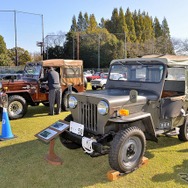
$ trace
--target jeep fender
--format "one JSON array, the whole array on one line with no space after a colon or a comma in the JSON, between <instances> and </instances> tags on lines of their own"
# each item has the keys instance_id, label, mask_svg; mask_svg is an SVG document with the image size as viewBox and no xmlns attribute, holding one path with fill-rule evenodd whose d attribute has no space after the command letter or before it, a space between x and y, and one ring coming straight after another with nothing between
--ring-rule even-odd
<instances>
[{"instance_id":1,"label":"jeep fender","mask_svg":"<svg viewBox=\"0 0 188 188\"><path fill-rule=\"evenodd\" d=\"M129 124L134 123L134 124L139 121L142 121L142 125L137 127L142 129L146 137L146 139L151 140L157 142L158 140L156 136L156 134L155 132L153 120L150 113L144 112L138 112L140 113L136 113L126 116L114 118L109 119L109 122L124 124Z\"/></svg>"}]
</instances>

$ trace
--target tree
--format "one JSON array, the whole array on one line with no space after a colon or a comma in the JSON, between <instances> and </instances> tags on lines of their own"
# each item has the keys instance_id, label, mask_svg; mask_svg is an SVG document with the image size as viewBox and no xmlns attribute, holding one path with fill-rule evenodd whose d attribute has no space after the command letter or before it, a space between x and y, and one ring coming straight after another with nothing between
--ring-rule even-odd
<instances>
[{"instance_id":1,"label":"tree","mask_svg":"<svg viewBox=\"0 0 188 188\"><path fill-rule=\"evenodd\" d=\"M125 18L124 12L122 8L122 6L119 10L119 17L117 27L117 33L118 34L114 33L117 37L117 38L121 40L125 40L125 35L123 34L126 34L127 36L128 30ZM122 35L119 35L120 34Z\"/></svg>"},{"instance_id":2,"label":"tree","mask_svg":"<svg viewBox=\"0 0 188 188\"><path fill-rule=\"evenodd\" d=\"M168 25L166 18L164 18L162 22L162 27L161 25L162 31L162 35L165 42L164 45L165 49L164 50L165 53L174 54L174 51L171 39L169 26Z\"/></svg>"},{"instance_id":3,"label":"tree","mask_svg":"<svg viewBox=\"0 0 188 188\"><path fill-rule=\"evenodd\" d=\"M84 31L85 29L84 24L85 26L84 16L83 18L82 12L80 12L78 17L77 26L78 31Z\"/></svg>"},{"instance_id":4,"label":"tree","mask_svg":"<svg viewBox=\"0 0 188 188\"><path fill-rule=\"evenodd\" d=\"M154 18L154 24L153 22L154 27L153 25L154 28L155 38L161 37L162 35L162 29L159 21L157 17Z\"/></svg>"},{"instance_id":5,"label":"tree","mask_svg":"<svg viewBox=\"0 0 188 188\"><path fill-rule=\"evenodd\" d=\"M0 34L0 54L5 54L7 52L6 43L5 44L4 39Z\"/></svg>"},{"instance_id":6,"label":"tree","mask_svg":"<svg viewBox=\"0 0 188 188\"><path fill-rule=\"evenodd\" d=\"M13 65L13 61L9 58L8 53L6 46L6 44L3 37L0 35L0 66L8 66Z\"/></svg>"},{"instance_id":7,"label":"tree","mask_svg":"<svg viewBox=\"0 0 188 188\"><path fill-rule=\"evenodd\" d=\"M30 61L32 60L31 56L28 51L23 49L24 48L17 47L18 60L18 64L21 65L25 65L25 63ZM15 60L16 55L15 54L15 48L10 49L8 51L8 55L10 59L14 62Z\"/></svg>"},{"instance_id":8,"label":"tree","mask_svg":"<svg viewBox=\"0 0 188 188\"><path fill-rule=\"evenodd\" d=\"M89 18L87 13L85 13L84 16L84 25L83 23L84 27L83 25L84 30L87 30L89 23Z\"/></svg>"},{"instance_id":9,"label":"tree","mask_svg":"<svg viewBox=\"0 0 188 188\"><path fill-rule=\"evenodd\" d=\"M127 40L133 42L137 41L136 40L136 36L134 24L133 16L128 7L125 15L125 18L128 29Z\"/></svg>"},{"instance_id":10,"label":"tree","mask_svg":"<svg viewBox=\"0 0 188 188\"><path fill-rule=\"evenodd\" d=\"M76 32L77 30L77 24L75 14L72 19L72 23L70 31Z\"/></svg>"},{"instance_id":11,"label":"tree","mask_svg":"<svg viewBox=\"0 0 188 188\"><path fill-rule=\"evenodd\" d=\"M98 25L95 18L94 14L91 14L89 20L89 24L87 30L87 31L92 32L90 31L95 31L97 29L97 25Z\"/></svg>"}]
</instances>

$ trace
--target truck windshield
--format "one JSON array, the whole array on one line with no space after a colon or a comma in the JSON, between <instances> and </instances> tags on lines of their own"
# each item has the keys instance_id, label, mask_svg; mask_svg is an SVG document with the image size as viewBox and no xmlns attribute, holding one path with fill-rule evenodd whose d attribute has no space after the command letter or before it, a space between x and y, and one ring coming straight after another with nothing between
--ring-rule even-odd
<instances>
[{"instance_id":1,"label":"truck windshield","mask_svg":"<svg viewBox=\"0 0 188 188\"><path fill-rule=\"evenodd\" d=\"M115 64L111 67L109 79L113 80L137 82L148 82L157 83L161 81L163 75L164 69L163 65L159 64L143 64L139 63L141 64Z\"/></svg>"},{"instance_id":2,"label":"truck windshield","mask_svg":"<svg viewBox=\"0 0 188 188\"><path fill-rule=\"evenodd\" d=\"M26 77L30 77L39 78L41 72L42 66L40 64L30 63L26 65L24 70L24 74Z\"/></svg>"}]
</instances>

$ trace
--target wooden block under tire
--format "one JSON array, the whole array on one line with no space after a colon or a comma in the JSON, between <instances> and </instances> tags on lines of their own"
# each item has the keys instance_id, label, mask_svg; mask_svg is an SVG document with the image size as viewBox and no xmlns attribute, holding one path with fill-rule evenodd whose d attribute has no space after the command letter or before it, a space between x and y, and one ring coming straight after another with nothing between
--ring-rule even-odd
<instances>
[{"instance_id":1,"label":"wooden block under tire","mask_svg":"<svg viewBox=\"0 0 188 188\"><path fill-rule=\"evenodd\" d=\"M108 170L107 176L108 180L113 181L119 179L122 175L124 173L120 173L119 171L114 170L110 170L109 172ZM147 157L143 157L139 166L140 167L147 164L148 162L148 158Z\"/></svg>"},{"instance_id":2,"label":"wooden block under tire","mask_svg":"<svg viewBox=\"0 0 188 188\"><path fill-rule=\"evenodd\" d=\"M140 165L141 166L148 164L148 158L147 157L143 157Z\"/></svg>"},{"instance_id":3,"label":"wooden block under tire","mask_svg":"<svg viewBox=\"0 0 188 188\"><path fill-rule=\"evenodd\" d=\"M120 172L115 170L110 170L107 174L107 178L111 181L117 180L120 176Z\"/></svg>"}]
</instances>

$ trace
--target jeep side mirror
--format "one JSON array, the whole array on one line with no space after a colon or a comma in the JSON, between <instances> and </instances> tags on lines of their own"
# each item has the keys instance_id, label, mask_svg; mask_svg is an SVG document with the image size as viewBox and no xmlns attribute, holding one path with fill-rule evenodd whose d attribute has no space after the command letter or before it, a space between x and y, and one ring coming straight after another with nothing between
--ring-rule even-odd
<instances>
[{"instance_id":1,"label":"jeep side mirror","mask_svg":"<svg viewBox=\"0 0 188 188\"><path fill-rule=\"evenodd\" d=\"M130 101L133 103L137 102L137 100L138 92L135 90L131 90L129 95L130 97Z\"/></svg>"}]
</instances>

